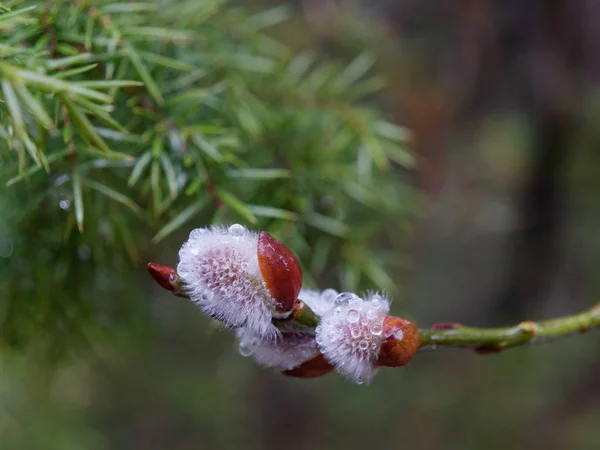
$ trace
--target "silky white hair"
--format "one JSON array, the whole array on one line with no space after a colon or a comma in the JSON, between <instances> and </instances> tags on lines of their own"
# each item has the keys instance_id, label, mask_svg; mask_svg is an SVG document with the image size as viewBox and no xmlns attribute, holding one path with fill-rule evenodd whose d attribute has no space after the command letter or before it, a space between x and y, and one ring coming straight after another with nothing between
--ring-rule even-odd
<instances>
[{"instance_id":1,"label":"silky white hair","mask_svg":"<svg viewBox=\"0 0 600 450\"><path fill-rule=\"evenodd\" d=\"M191 232L188 241L184 243L179 252L179 262L176 270L183 283L183 292L208 315L222 322L229 327L241 327L265 339L276 339L280 333L271 322L275 303L266 286L260 268L257 255L258 241L258 234L251 232L241 225L236 224L227 228L219 226L196 229Z\"/></svg>"},{"instance_id":2,"label":"silky white hair","mask_svg":"<svg viewBox=\"0 0 600 450\"><path fill-rule=\"evenodd\" d=\"M371 294L363 299L351 293L341 293L334 299L332 307L322 316L320 325L316 329L316 340L323 355L333 365L339 373L359 383L370 382L379 370L376 364L381 345L385 337L383 331L383 321L389 310L389 301L384 297L378 294Z\"/></svg>"}]
</instances>

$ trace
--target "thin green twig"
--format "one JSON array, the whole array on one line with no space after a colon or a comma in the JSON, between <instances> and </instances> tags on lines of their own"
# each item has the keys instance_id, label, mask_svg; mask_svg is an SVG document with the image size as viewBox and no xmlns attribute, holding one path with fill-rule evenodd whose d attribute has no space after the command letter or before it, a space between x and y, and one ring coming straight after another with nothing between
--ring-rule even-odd
<instances>
[{"instance_id":1,"label":"thin green twig","mask_svg":"<svg viewBox=\"0 0 600 450\"><path fill-rule=\"evenodd\" d=\"M440 324L431 329L420 329L421 343L421 348L434 348L439 346L469 348L473 348L483 353L500 351L505 349L524 345L541 343L579 333L587 332L591 329L600 327L600 303L588 310L572 315L538 322L526 321L510 327L496 328L479 328L469 327L458 324Z\"/></svg>"}]
</instances>

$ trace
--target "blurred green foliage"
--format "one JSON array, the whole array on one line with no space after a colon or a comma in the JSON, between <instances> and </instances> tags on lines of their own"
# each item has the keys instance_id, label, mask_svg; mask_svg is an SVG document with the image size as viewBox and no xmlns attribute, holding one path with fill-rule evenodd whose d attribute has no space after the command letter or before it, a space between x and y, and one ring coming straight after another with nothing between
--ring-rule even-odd
<instances>
[{"instance_id":1,"label":"blurred green foliage","mask_svg":"<svg viewBox=\"0 0 600 450\"><path fill-rule=\"evenodd\" d=\"M277 7L251 15L219 0L189 1L126 2L14 1L6 4L0 16L1 47L0 76L2 87L0 146L3 216L0 233L7 255L1 259L0 288L5 293L0 304L0 340L9 346L26 345L43 333L44 343L80 335L99 325L121 326L142 308L131 273L147 260L152 245L168 237L177 242L189 229L213 223L241 222L253 228L268 230L296 251L305 269L307 284L316 284L315 278L333 274L338 288L353 290L370 286L395 291L396 285L385 271L393 259L375 242L402 242L411 208L411 193L396 166L412 167L413 160L405 145L409 135L405 129L385 120L373 101L383 81L369 72L375 59L365 52L346 62L324 58L311 51L295 52L262 32L290 16L286 7ZM130 292L128 302L116 301L116 293ZM382 229L382 217L395 218ZM174 254L163 262L175 264Z\"/></svg>"}]
</instances>

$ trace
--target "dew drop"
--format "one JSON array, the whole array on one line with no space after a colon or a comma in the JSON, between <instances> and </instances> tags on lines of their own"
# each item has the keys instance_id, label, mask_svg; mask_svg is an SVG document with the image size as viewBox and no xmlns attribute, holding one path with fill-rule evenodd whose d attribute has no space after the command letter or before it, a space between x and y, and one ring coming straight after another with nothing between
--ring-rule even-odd
<instances>
[{"instance_id":1,"label":"dew drop","mask_svg":"<svg viewBox=\"0 0 600 450\"><path fill-rule=\"evenodd\" d=\"M246 342L242 341L241 343L240 341L238 348L239 352L243 357L247 357L251 356L254 352L254 349L249 345Z\"/></svg>"},{"instance_id":2,"label":"dew drop","mask_svg":"<svg viewBox=\"0 0 600 450\"><path fill-rule=\"evenodd\" d=\"M375 309L379 309L382 307L382 303L379 297L374 297L372 301L371 302L371 306Z\"/></svg>"},{"instance_id":3,"label":"dew drop","mask_svg":"<svg viewBox=\"0 0 600 450\"><path fill-rule=\"evenodd\" d=\"M236 237L242 237L245 235L246 231L244 227L242 225L238 224L234 224L229 227L228 232L231 236Z\"/></svg>"},{"instance_id":4,"label":"dew drop","mask_svg":"<svg viewBox=\"0 0 600 450\"><path fill-rule=\"evenodd\" d=\"M363 301L359 297L355 296L348 302L349 306L357 309L361 309L363 305Z\"/></svg>"},{"instance_id":5,"label":"dew drop","mask_svg":"<svg viewBox=\"0 0 600 450\"><path fill-rule=\"evenodd\" d=\"M334 301L334 305L338 306L342 306L347 304L353 299L357 297L356 295L352 293L345 292L340 294L336 297Z\"/></svg>"},{"instance_id":6,"label":"dew drop","mask_svg":"<svg viewBox=\"0 0 600 450\"><path fill-rule=\"evenodd\" d=\"M374 324L371 326L371 330L370 330L372 334L378 336L382 334L382 326L379 324Z\"/></svg>"},{"instance_id":7,"label":"dew drop","mask_svg":"<svg viewBox=\"0 0 600 450\"><path fill-rule=\"evenodd\" d=\"M360 330L358 327L352 327L351 330L351 334L352 338L357 338L361 335Z\"/></svg>"},{"instance_id":8,"label":"dew drop","mask_svg":"<svg viewBox=\"0 0 600 450\"><path fill-rule=\"evenodd\" d=\"M349 323L356 323L358 322L360 318L360 314L356 310L352 309L348 311L347 315L347 319Z\"/></svg>"},{"instance_id":9,"label":"dew drop","mask_svg":"<svg viewBox=\"0 0 600 450\"><path fill-rule=\"evenodd\" d=\"M401 330L399 330L394 333L394 338L397 340L402 340L403 338L403 331Z\"/></svg>"},{"instance_id":10,"label":"dew drop","mask_svg":"<svg viewBox=\"0 0 600 450\"><path fill-rule=\"evenodd\" d=\"M201 237L207 233L207 230L203 228L199 228L191 231L190 235L190 239L197 239Z\"/></svg>"},{"instance_id":11,"label":"dew drop","mask_svg":"<svg viewBox=\"0 0 600 450\"><path fill-rule=\"evenodd\" d=\"M54 183L57 186L59 186L63 184L69 180L69 176L65 174L66 175L60 175L55 178Z\"/></svg>"},{"instance_id":12,"label":"dew drop","mask_svg":"<svg viewBox=\"0 0 600 450\"><path fill-rule=\"evenodd\" d=\"M361 385L365 382L364 381L362 378L357 378L356 380L356 384Z\"/></svg>"},{"instance_id":13,"label":"dew drop","mask_svg":"<svg viewBox=\"0 0 600 450\"><path fill-rule=\"evenodd\" d=\"M377 343L375 342L374 341L371 345L371 349L374 350L376 350L377 346Z\"/></svg>"},{"instance_id":14,"label":"dew drop","mask_svg":"<svg viewBox=\"0 0 600 450\"><path fill-rule=\"evenodd\" d=\"M63 210L67 211L70 207L71 202L67 199L64 199L59 201L59 207Z\"/></svg>"},{"instance_id":15,"label":"dew drop","mask_svg":"<svg viewBox=\"0 0 600 450\"><path fill-rule=\"evenodd\" d=\"M359 342L359 348L363 351L368 349L369 345L368 341L364 340L363 340Z\"/></svg>"},{"instance_id":16,"label":"dew drop","mask_svg":"<svg viewBox=\"0 0 600 450\"><path fill-rule=\"evenodd\" d=\"M178 276L175 274L170 274L168 279L170 283L173 283L177 281Z\"/></svg>"},{"instance_id":17,"label":"dew drop","mask_svg":"<svg viewBox=\"0 0 600 450\"><path fill-rule=\"evenodd\" d=\"M244 262L240 263L242 264L240 265L242 270L247 271L249 268L249 263L244 261Z\"/></svg>"}]
</instances>

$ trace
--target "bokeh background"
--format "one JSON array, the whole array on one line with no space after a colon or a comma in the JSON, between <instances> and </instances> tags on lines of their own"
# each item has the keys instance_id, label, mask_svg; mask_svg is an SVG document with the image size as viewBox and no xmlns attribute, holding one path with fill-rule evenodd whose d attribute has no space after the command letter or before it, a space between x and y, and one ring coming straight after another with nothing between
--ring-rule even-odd
<instances>
[{"instance_id":1,"label":"bokeh background","mask_svg":"<svg viewBox=\"0 0 600 450\"><path fill-rule=\"evenodd\" d=\"M393 167L411 189L410 220L378 214L370 227L397 230L402 239L370 239L369 246L385 249L393 262L386 271L395 286L393 312L406 315L423 327L440 320L490 326L573 313L598 302L600 255L600 126L600 3L594 0L368 1L307 0L288 4L293 15L267 33L296 51L311 48L322 55L346 59L363 49L376 56L374 71L388 82L376 101L389 117L412 130L411 148L417 162L415 170ZM121 322L95 317L93 326L70 336L55 352L28 345L5 346L0 354L0 448L29 450L110 449L355 449L378 448L435 449L600 449L600 336L593 332L537 347L518 348L498 355L480 356L466 350L441 349L420 353L407 368L382 370L370 386L358 386L334 374L315 380L296 380L265 370L238 354L231 333L215 329L194 306L161 290L146 274L143 262L152 260L175 265L177 250L190 228L207 224L201 215L158 244L150 242L154 231L139 226L139 263L123 262L116 277L76 241L69 245L82 261L69 276L77 279L76 288L59 293L65 297L89 295L97 303L110 296L111 314L129 318ZM48 247L43 222L23 227L5 218L20 205L5 192L0 210L5 235L18 231L38 248ZM15 280L17 290L1 285L0 296L17 295L26 305L28 290L37 289L35 280ZM323 287L340 287L344 279L323 269L313 281ZM18 265L6 238L0 249L3 271ZM274 2L237 2L247 10L258 11L275 5ZM66 308L58 322L84 314ZM64 253L54 251L50 265L60 266ZM367 278L359 282L362 289L382 287ZM40 332L38 343L53 338Z\"/></svg>"}]
</instances>

